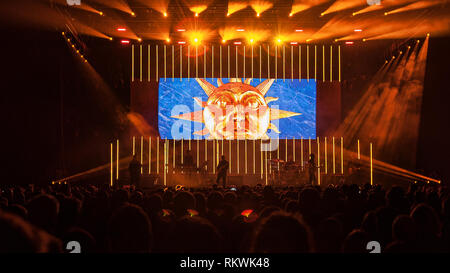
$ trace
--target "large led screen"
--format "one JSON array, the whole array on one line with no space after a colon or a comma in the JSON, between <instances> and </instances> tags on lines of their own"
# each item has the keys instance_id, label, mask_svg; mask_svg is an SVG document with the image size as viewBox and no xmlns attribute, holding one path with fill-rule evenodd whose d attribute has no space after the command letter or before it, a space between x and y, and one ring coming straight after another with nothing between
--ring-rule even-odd
<instances>
[{"instance_id":1,"label":"large led screen","mask_svg":"<svg viewBox=\"0 0 450 273\"><path fill-rule=\"evenodd\" d=\"M289 138L316 138L316 81L312 79L308 80L288 79L284 80L266 79L220 79L216 78L196 79L165 79L161 78L159 82L158 121L159 132L161 138L174 139L247 139Z\"/></svg>"}]
</instances>

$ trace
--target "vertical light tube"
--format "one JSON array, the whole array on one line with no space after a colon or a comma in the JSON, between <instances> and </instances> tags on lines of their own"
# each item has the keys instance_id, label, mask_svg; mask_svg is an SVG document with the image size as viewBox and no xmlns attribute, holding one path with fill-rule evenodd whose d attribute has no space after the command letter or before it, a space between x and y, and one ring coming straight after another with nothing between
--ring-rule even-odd
<instances>
[{"instance_id":1,"label":"vertical light tube","mask_svg":"<svg viewBox=\"0 0 450 273\"><path fill-rule=\"evenodd\" d=\"M370 182L372 186L373 184L373 156L372 143L370 143Z\"/></svg>"},{"instance_id":2,"label":"vertical light tube","mask_svg":"<svg viewBox=\"0 0 450 273\"><path fill-rule=\"evenodd\" d=\"M113 178L114 174L113 169L113 143L110 143L110 185L112 188L113 184Z\"/></svg>"},{"instance_id":3,"label":"vertical light tube","mask_svg":"<svg viewBox=\"0 0 450 273\"><path fill-rule=\"evenodd\" d=\"M303 137L301 137L300 147L301 149L300 148L301 158L301 164L302 170L304 165L303 155L304 157L303 146Z\"/></svg>"},{"instance_id":4,"label":"vertical light tube","mask_svg":"<svg viewBox=\"0 0 450 273\"><path fill-rule=\"evenodd\" d=\"M302 69L301 71L301 54L302 50L301 49L301 45L299 45L299 81L301 81L302 74L301 73Z\"/></svg>"},{"instance_id":5,"label":"vertical light tube","mask_svg":"<svg viewBox=\"0 0 450 273\"><path fill-rule=\"evenodd\" d=\"M315 45L314 48L315 53L314 62L314 79L317 80L317 45Z\"/></svg>"},{"instance_id":6,"label":"vertical light tube","mask_svg":"<svg viewBox=\"0 0 450 273\"><path fill-rule=\"evenodd\" d=\"M174 69L175 71L174 62L174 45L172 45L172 83L174 80Z\"/></svg>"},{"instance_id":7,"label":"vertical light tube","mask_svg":"<svg viewBox=\"0 0 450 273\"><path fill-rule=\"evenodd\" d=\"M155 63L156 69L155 67L156 82L160 81L159 80L158 69L159 71L158 66L159 61L158 54L158 45L156 45L155 50L156 57L155 58Z\"/></svg>"},{"instance_id":8,"label":"vertical light tube","mask_svg":"<svg viewBox=\"0 0 450 273\"><path fill-rule=\"evenodd\" d=\"M208 143L207 139L204 139L205 145L205 161L207 162L207 156L208 152L207 154L207 147L208 149L207 144ZM207 164L206 165L206 171L207 169Z\"/></svg>"},{"instance_id":9,"label":"vertical light tube","mask_svg":"<svg viewBox=\"0 0 450 273\"><path fill-rule=\"evenodd\" d=\"M157 141L156 145L157 143L156 147L157 145L156 154L156 170L158 175L159 173L159 143L160 139L161 138L157 137Z\"/></svg>"},{"instance_id":10,"label":"vertical light tube","mask_svg":"<svg viewBox=\"0 0 450 273\"><path fill-rule=\"evenodd\" d=\"M280 144L280 140L278 136L278 144L279 144L277 148L277 160L278 158L277 166L278 170L280 169L279 158L280 160L280 155L279 153L281 145Z\"/></svg>"},{"instance_id":11,"label":"vertical light tube","mask_svg":"<svg viewBox=\"0 0 450 273\"><path fill-rule=\"evenodd\" d=\"M262 139L260 139L260 158L261 174L261 179L263 179L264 169L263 153L262 144Z\"/></svg>"},{"instance_id":12,"label":"vertical light tube","mask_svg":"<svg viewBox=\"0 0 450 273\"><path fill-rule=\"evenodd\" d=\"M318 170L317 168L318 176L318 185L320 185L320 177L321 173L320 168L320 140L318 136L317 139L317 154L318 154L317 158L317 162Z\"/></svg>"},{"instance_id":13,"label":"vertical light tube","mask_svg":"<svg viewBox=\"0 0 450 273\"><path fill-rule=\"evenodd\" d=\"M195 54L196 52L195 61L196 77L197 79L198 77L198 47L196 44L195 49Z\"/></svg>"},{"instance_id":14,"label":"vertical light tube","mask_svg":"<svg viewBox=\"0 0 450 273\"><path fill-rule=\"evenodd\" d=\"M285 162L287 162L288 158L287 153L288 155L288 141L286 136L285 141Z\"/></svg>"},{"instance_id":15,"label":"vertical light tube","mask_svg":"<svg viewBox=\"0 0 450 273\"><path fill-rule=\"evenodd\" d=\"M229 146L229 162L231 163L232 161L231 145L231 139L229 139L228 148ZM232 164L230 164L229 165L229 172L231 175L232 168Z\"/></svg>"},{"instance_id":16,"label":"vertical light tube","mask_svg":"<svg viewBox=\"0 0 450 273\"><path fill-rule=\"evenodd\" d=\"M277 69L278 59L277 61L278 55L277 57L278 53L278 46L275 46L275 59L274 57L275 65L275 80L277 80Z\"/></svg>"},{"instance_id":17,"label":"vertical light tube","mask_svg":"<svg viewBox=\"0 0 450 273\"><path fill-rule=\"evenodd\" d=\"M309 45L307 45L307 57L306 55L307 59L306 57L307 65L307 80L309 83Z\"/></svg>"},{"instance_id":18,"label":"vertical light tube","mask_svg":"<svg viewBox=\"0 0 450 273\"><path fill-rule=\"evenodd\" d=\"M246 69L245 64L246 63L245 60L245 52L246 54L245 49L245 44L243 47L243 77L241 78L245 78L245 73Z\"/></svg>"},{"instance_id":19,"label":"vertical light tube","mask_svg":"<svg viewBox=\"0 0 450 273\"><path fill-rule=\"evenodd\" d=\"M133 136L132 142L133 150L132 154L134 157L135 153L135 136Z\"/></svg>"},{"instance_id":20,"label":"vertical light tube","mask_svg":"<svg viewBox=\"0 0 450 273\"><path fill-rule=\"evenodd\" d=\"M323 45L322 48L323 49L322 52L323 50L322 59L323 62L322 67L323 73L322 77L322 81L325 82L325 45Z\"/></svg>"},{"instance_id":21,"label":"vertical light tube","mask_svg":"<svg viewBox=\"0 0 450 273\"><path fill-rule=\"evenodd\" d=\"M236 141L237 159L237 174L239 174L240 165L239 162L239 156L240 158L239 153L239 138L237 138Z\"/></svg>"},{"instance_id":22,"label":"vertical light tube","mask_svg":"<svg viewBox=\"0 0 450 273\"><path fill-rule=\"evenodd\" d=\"M211 54L212 58L211 56L212 64L212 68L211 66L212 70L212 73L211 78L214 78L214 47L212 44L211 49Z\"/></svg>"},{"instance_id":23,"label":"vertical light tube","mask_svg":"<svg viewBox=\"0 0 450 273\"><path fill-rule=\"evenodd\" d=\"M190 151L191 149L191 138L189 138L188 141L188 147Z\"/></svg>"},{"instance_id":24,"label":"vertical light tube","mask_svg":"<svg viewBox=\"0 0 450 273\"><path fill-rule=\"evenodd\" d=\"M325 174L327 174L327 137L325 137L324 144L324 150L325 156L324 154L325 162Z\"/></svg>"},{"instance_id":25,"label":"vertical light tube","mask_svg":"<svg viewBox=\"0 0 450 273\"><path fill-rule=\"evenodd\" d=\"M238 78L238 46L236 46L235 49L235 63L236 69L235 74L235 78Z\"/></svg>"},{"instance_id":26,"label":"vertical light tube","mask_svg":"<svg viewBox=\"0 0 450 273\"><path fill-rule=\"evenodd\" d=\"M268 74L267 78L269 79L271 78L270 71L270 47L268 44L267 49L267 71L268 73L267 76Z\"/></svg>"},{"instance_id":27,"label":"vertical light tube","mask_svg":"<svg viewBox=\"0 0 450 273\"><path fill-rule=\"evenodd\" d=\"M197 152L196 156L197 166L197 170L199 167L199 139L197 139Z\"/></svg>"},{"instance_id":28,"label":"vertical light tube","mask_svg":"<svg viewBox=\"0 0 450 273\"><path fill-rule=\"evenodd\" d=\"M332 140L332 146L333 162L333 174L337 173L335 171L335 138L333 135Z\"/></svg>"},{"instance_id":29,"label":"vertical light tube","mask_svg":"<svg viewBox=\"0 0 450 273\"><path fill-rule=\"evenodd\" d=\"M221 146L221 155L224 155L224 140L222 135Z\"/></svg>"},{"instance_id":30,"label":"vertical light tube","mask_svg":"<svg viewBox=\"0 0 450 273\"><path fill-rule=\"evenodd\" d=\"M180 45L179 48L179 52L180 52L179 54L180 58L179 56L180 68L180 83L182 80L182 74L183 76L182 69L183 56L182 49L182 45Z\"/></svg>"},{"instance_id":31,"label":"vertical light tube","mask_svg":"<svg viewBox=\"0 0 450 273\"><path fill-rule=\"evenodd\" d=\"M134 46L133 44L131 48L132 49L131 66L131 81L134 82Z\"/></svg>"},{"instance_id":32,"label":"vertical light tube","mask_svg":"<svg viewBox=\"0 0 450 273\"><path fill-rule=\"evenodd\" d=\"M309 138L308 141L308 157L309 159L309 155L311 154L311 138Z\"/></svg>"},{"instance_id":33,"label":"vertical light tube","mask_svg":"<svg viewBox=\"0 0 450 273\"><path fill-rule=\"evenodd\" d=\"M213 154L213 172L215 175L216 165L216 150L215 143L215 139L212 140L213 144L213 152L212 150Z\"/></svg>"},{"instance_id":34,"label":"vertical light tube","mask_svg":"<svg viewBox=\"0 0 450 273\"><path fill-rule=\"evenodd\" d=\"M167 137L164 142L164 157L163 159L164 165L163 169L164 173L164 186L168 185L167 184L167 174L168 152Z\"/></svg>"},{"instance_id":35,"label":"vertical light tube","mask_svg":"<svg viewBox=\"0 0 450 273\"><path fill-rule=\"evenodd\" d=\"M167 78L166 65L166 56L167 58L166 53L166 46L165 44L163 48L164 50L163 49L164 55L164 80L165 82Z\"/></svg>"},{"instance_id":36,"label":"vertical light tube","mask_svg":"<svg viewBox=\"0 0 450 273\"><path fill-rule=\"evenodd\" d=\"M245 161L245 173L246 175L248 170L247 167L247 138L245 138L245 155L244 153Z\"/></svg>"},{"instance_id":37,"label":"vertical light tube","mask_svg":"<svg viewBox=\"0 0 450 273\"><path fill-rule=\"evenodd\" d=\"M294 136L292 140L293 150L293 161L295 162L296 161L295 146L295 138Z\"/></svg>"},{"instance_id":38,"label":"vertical light tube","mask_svg":"<svg viewBox=\"0 0 450 273\"><path fill-rule=\"evenodd\" d=\"M254 75L253 74L253 65L254 51L253 53L254 49L252 44L251 49L251 77L252 79Z\"/></svg>"},{"instance_id":39,"label":"vertical light tube","mask_svg":"<svg viewBox=\"0 0 450 273\"><path fill-rule=\"evenodd\" d=\"M184 153L184 140L182 137L181 142L181 153L180 151L181 157L181 161L180 159L182 166L184 162L183 151Z\"/></svg>"},{"instance_id":40,"label":"vertical light tube","mask_svg":"<svg viewBox=\"0 0 450 273\"><path fill-rule=\"evenodd\" d=\"M190 45L188 45L187 54L187 69L188 67L187 76L189 82L190 80Z\"/></svg>"},{"instance_id":41,"label":"vertical light tube","mask_svg":"<svg viewBox=\"0 0 450 273\"><path fill-rule=\"evenodd\" d=\"M176 163L176 142L174 138L173 140L173 147L172 162L173 173L175 173ZM170 143L170 140L169 141Z\"/></svg>"},{"instance_id":42,"label":"vertical light tube","mask_svg":"<svg viewBox=\"0 0 450 273\"><path fill-rule=\"evenodd\" d=\"M265 164L264 163L265 167L265 185L268 185L268 177L267 162L268 164L267 159L267 149L265 152L265 162L264 160Z\"/></svg>"},{"instance_id":43,"label":"vertical light tube","mask_svg":"<svg viewBox=\"0 0 450 273\"><path fill-rule=\"evenodd\" d=\"M341 81L341 48L339 44L338 49L338 70L339 74L338 75L339 79L338 79L340 83Z\"/></svg>"},{"instance_id":44,"label":"vertical light tube","mask_svg":"<svg viewBox=\"0 0 450 273\"><path fill-rule=\"evenodd\" d=\"M143 136L141 136L140 151L140 158L141 170L141 174L143 174Z\"/></svg>"},{"instance_id":45,"label":"vertical light tube","mask_svg":"<svg viewBox=\"0 0 450 273\"><path fill-rule=\"evenodd\" d=\"M147 56L148 54L147 59L147 80L149 83L150 79L150 45L148 45L147 48Z\"/></svg>"},{"instance_id":46,"label":"vertical light tube","mask_svg":"<svg viewBox=\"0 0 450 273\"><path fill-rule=\"evenodd\" d=\"M141 72L143 72L142 65L143 61L142 60L143 53L142 55L142 45L140 45L140 82L142 82L142 77L143 73Z\"/></svg>"},{"instance_id":47,"label":"vertical light tube","mask_svg":"<svg viewBox=\"0 0 450 273\"><path fill-rule=\"evenodd\" d=\"M116 180L120 179L119 178L119 139L117 139L116 144Z\"/></svg>"},{"instance_id":48,"label":"vertical light tube","mask_svg":"<svg viewBox=\"0 0 450 273\"><path fill-rule=\"evenodd\" d=\"M357 143L357 150L358 160L360 160L360 141L358 138Z\"/></svg>"},{"instance_id":49,"label":"vertical light tube","mask_svg":"<svg viewBox=\"0 0 450 273\"><path fill-rule=\"evenodd\" d=\"M206 62L207 64L206 59L206 45L204 45L204 52L203 59L204 69L203 78L207 78L206 71L207 66Z\"/></svg>"},{"instance_id":50,"label":"vertical light tube","mask_svg":"<svg viewBox=\"0 0 450 273\"><path fill-rule=\"evenodd\" d=\"M149 166L148 170L148 174L151 174L151 137L149 137L149 161L148 165L149 163L148 168Z\"/></svg>"},{"instance_id":51,"label":"vertical light tube","mask_svg":"<svg viewBox=\"0 0 450 273\"><path fill-rule=\"evenodd\" d=\"M344 174L344 158L343 151L344 153L343 144L343 137L341 137L341 174Z\"/></svg>"},{"instance_id":52,"label":"vertical light tube","mask_svg":"<svg viewBox=\"0 0 450 273\"><path fill-rule=\"evenodd\" d=\"M330 47L330 81L331 83L333 78L332 69L333 60L332 55L333 51L332 50L332 44Z\"/></svg>"},{"instance_id":53,"label":"vertical light tube","mask_svg":"<svg viewBox=\"0 0 450 273\"><path fill-rule=\"evenodd\" d=\"M228 63L227 61L228 69L228 79L230 79L230 47L229 45L227 46L228 52L228 57L227 55L228 59Z\"/></svg>"},{"instance_id":54,"label":"vertical light tube","mask_svg":"<svg viewBox=\"0 0 450 273\"><path fill-rule=\"evenodd\" d=\"M219 55L219 66L220 78L222 78L222 46L220 46Z\"/></svg>"},{"instance_id":55,"label":"vertical light tube","mask_svg":"<svg viewBox=\"0 0 450 273\"><path fill-rule=\"evenodd\" d=\"M285 82L285 45L283 45L283 82Z\"/></svg>"},{"instance_id":56,"label":"vertical light tube","mask_svg":"<svg viewBox=\"0 0 450 273\"><path fill-rule=\"evenodd\" d=\"M260 50L259 55L260 55L259 58L260 56L259 65L259 77L261 82L262 75L261 77L262 71L262 47L260 44L259 49L260 49L259 52Z\"/></svg>"}]
</instances>

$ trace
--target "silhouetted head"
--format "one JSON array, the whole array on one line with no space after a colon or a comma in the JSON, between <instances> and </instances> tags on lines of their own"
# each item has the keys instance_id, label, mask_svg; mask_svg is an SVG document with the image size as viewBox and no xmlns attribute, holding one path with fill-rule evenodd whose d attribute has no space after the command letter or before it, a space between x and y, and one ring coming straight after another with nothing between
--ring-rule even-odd
<instances>
[{"instance_id":1,"label":"silhouetted head","mask_svg":"<svg viewBox=\"0 0 450 273\"><path fill-rule=\"evenodd\" d=\"M151 251L153 239L152 228L150 221L146 213L138 206L130 204L125 204L114 213L109 222L108 229L108 241L111 252L118 253L145 253Z\"/></svg>"},{"instance_id":2,"label":"silhouetted head","mask_svg":"<svg viewBox=\"0 0 450 273\"><path fill-rule=\"evenodd\" d=\"M59 210L59 204L58 200L54 197L46 194L42 194L37 196L30 200L28 204L28 214L30 222L37 226L42 228L50 233L54 231L57 221Z\"/></svg>"},{"instance_id":3,"label":"silhouetted head","mask_svg":"<svg viewBox=\"0 0 450 273\"><path fill-rule=\"evenodd\" d=\"M221 158L221 160L225 160L225 155L222 155Z\"/></svg>"},{"instance_id":4,"label":"silhouetted head","mask_svg":"<svg viewBox=\"0 0 450 273\"><path fill-rule=\"evenodd\" d=\"M186 209L195 209L196 207L195 198L193 194L189 192L185 191L179 191L175 196L173 200L174 206L174 211L177 216L180 217L186 214L187 213Z\"/></svg>"},{"instance_id":5,"label":"silhouetted head","mask_svg":"<svg viewBox=\"0 0 450 273\"><path fill-rule=\"evenodd\" d=\"M394 240L406 242L411 242L415 240L416 236L416 227L413 219L408 215L400 215L398 216L397 216L393 223L392 228L392 236Z\"/></svg>"},{"instance_id":6,"label":"silhouetted head","mask_svg":"<svg viewBox=\"0 0 450 273\"><path fill-rule=\"evenodd\" d=\"M252 251L258 253L304 253L312 251L312 242L308 228L298 216L282 212L274 212L268 217L262 220L257 228L256 227L254 238L252 244Z\"/></svg>"},{"instance_id":7,"label":"silhouetted head","mask_svg":"<svg viewBox=\"0 0 450 273\"><path fill-rule=\"evenodd\" d=\"M353 230L345 239L343 245L342 251L345 253L366 253L368 252L366 248L369 241L367 233L361 230Z\"/></svg>"},{"instance_id":8,"label":"silhouetted head","mask_svg":"<svg viewBox=\"0 0 450 273\"><path fill-rule=\"evenodd\" d=\"M410 215L414 221L416 225L418 234L422 239L430 237L437 236L439 232L440 228L440 223L437 215L433 208L425 203L421 203L416 206L412 211Z\"/></svg>"}]
</instances>

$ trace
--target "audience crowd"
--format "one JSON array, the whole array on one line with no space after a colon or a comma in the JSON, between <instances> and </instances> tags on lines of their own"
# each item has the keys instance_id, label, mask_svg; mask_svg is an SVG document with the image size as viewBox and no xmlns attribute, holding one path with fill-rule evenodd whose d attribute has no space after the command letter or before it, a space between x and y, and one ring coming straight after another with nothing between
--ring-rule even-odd
<instances>
[{"instance_id":1,"label":"audience crowd","mask_svg":"<svg viewBox=\"0 0 450 273\"><path fill-rule=\"evenodd\" d=\"M382 252L450 252L450 202L448 188L437 185L412 183L408 189L396 186L386 189L378 185L350 185L344 184L337 186L297 186L275 187L258 185L254 187L245 186L224 189L216 186L208 188L170 188L137 189L133 187L118 187L62 184L39 187L1 186L0 201L0 252L67 252L67 242L78 241L83 253L123 253L250 253L355 253L368 252L366 244L370 241L380 242Z\"/></svg>"}]
</instances>

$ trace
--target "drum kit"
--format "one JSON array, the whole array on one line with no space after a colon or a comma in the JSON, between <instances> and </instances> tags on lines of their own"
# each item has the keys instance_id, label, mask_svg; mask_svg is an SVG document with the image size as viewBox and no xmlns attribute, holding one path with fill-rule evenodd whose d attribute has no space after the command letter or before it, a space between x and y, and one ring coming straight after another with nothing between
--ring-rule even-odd
<instances>
[{"instance_id":1,"label":"drum kit","mask_svg":"<svg viewBox=\"0 0 450 273\"><path fill-rule=\"evenodd\" d=\"M306 173L304 176L305 169L302 165L292 161L285 161L281 159L272 159L269 161L270 167L270 176L272 184L275 185L288 184L292 185L302 183L301 179L306 177Z\"/></svg>"}]
</instances>

